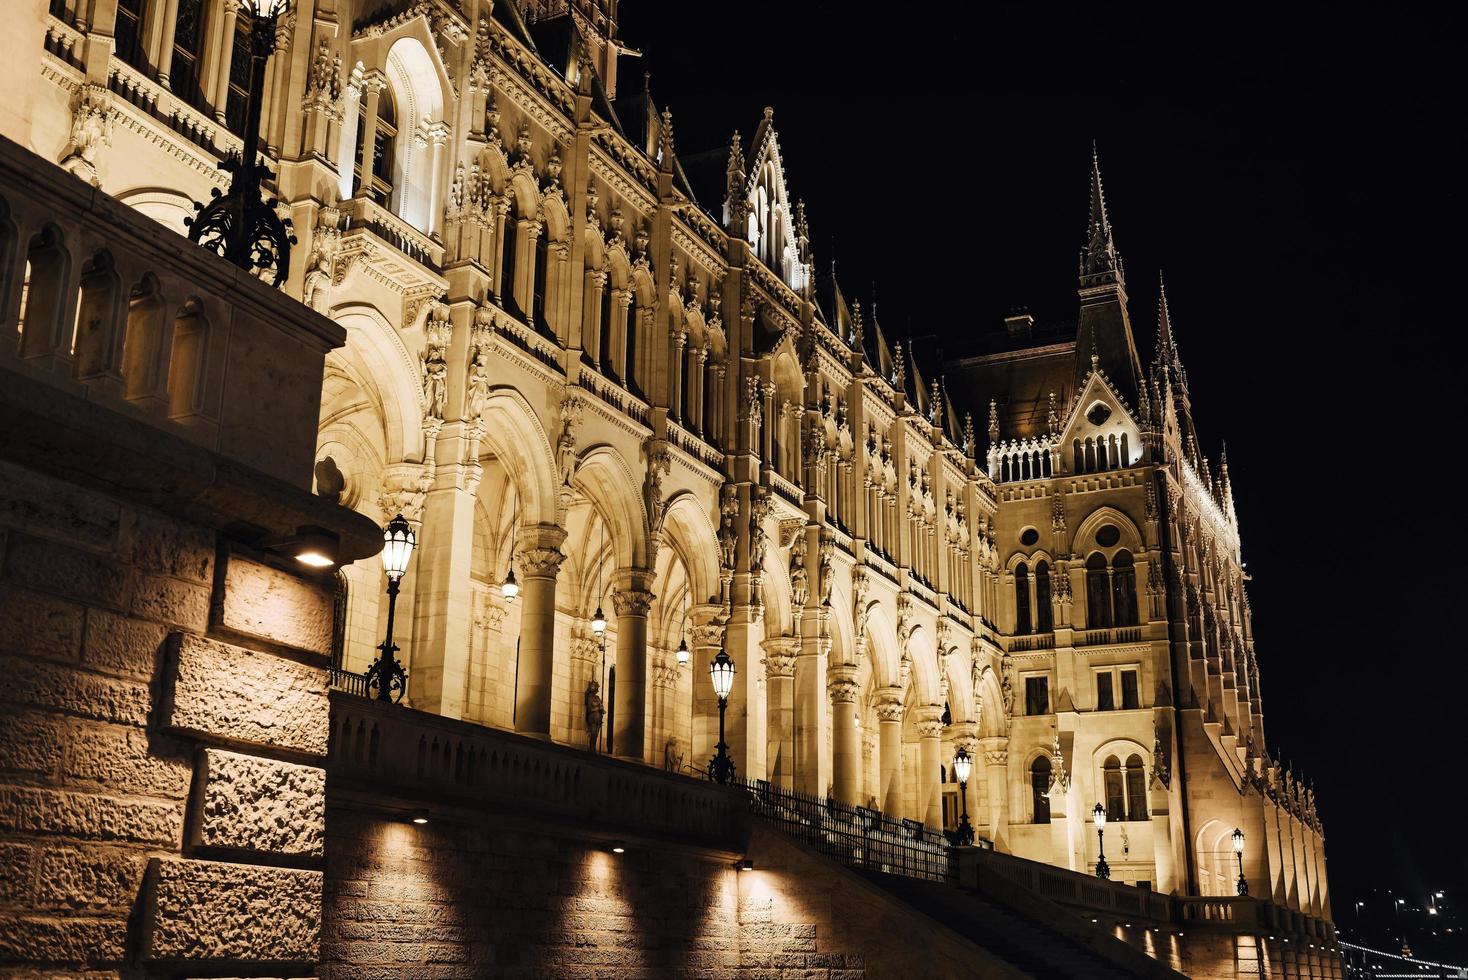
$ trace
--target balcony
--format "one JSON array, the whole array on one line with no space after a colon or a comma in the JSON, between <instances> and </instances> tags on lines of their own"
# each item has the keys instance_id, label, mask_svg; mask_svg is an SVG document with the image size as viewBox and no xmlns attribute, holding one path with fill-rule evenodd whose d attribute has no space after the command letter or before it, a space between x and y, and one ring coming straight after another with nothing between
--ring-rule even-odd
<instances>
[{"instance_id":1,"label":"balcony","mask_svg":"<svg viewBox=\"0 0 1468 980\"><path fill-rule=\"evenodd\" d=\"M740 791L573 748L359 697L336 690L332 691L328 772L335 788L380 808L387 796L417 807L425 799L481 812L486 807L539 821L564 821L599 832L674 841L739 854L744 845L748 807L746 795Z\"/></svg>"},{"instance_id":2,"label":"balcony","mask_svg":"<svg viewBox=\"0 0 1468 980\"><path fill-rule=\"evenodd\" d=\"M1143 629L1139 626L1076 631L1073 645L1077 647L1138 643L1143 641Z\"/></svg>"},{"instance_id":3,"label":"balcony","mask_svg":"<svg viewBox=\"0 0 1468 980\"><path fill-rule=\"evenodd\" d=\"M1055 638L1053 632L1013 636L1002 638L1007 653L1021 653L1055 649Z\"/></svg>"}]
</instances>

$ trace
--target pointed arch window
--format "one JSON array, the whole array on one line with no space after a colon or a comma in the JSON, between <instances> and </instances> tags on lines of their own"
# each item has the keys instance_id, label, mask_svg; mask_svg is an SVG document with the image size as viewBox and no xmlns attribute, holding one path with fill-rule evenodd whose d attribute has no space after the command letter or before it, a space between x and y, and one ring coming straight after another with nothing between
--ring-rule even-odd
<instances>
[{"instance_id":1,"label":"pointed arch window","mask_svg":"<svg viewBox=\"0 0 1468 980\"><path fill-rule=\"evenodd\" d=\"M1111 821L1127 820L1125 786L1121 765L1116 756L1109 756L1104 763L1103 774L1103 784L1107 819Z\"/></svg>"},{"instance_id":2,"label":"pointed arch window","mask_svg":"<svg viewBox=\"0 0 1468 980\"><path fill-rule=\"evenodd\" d=\"M1121 550L1113 557L1111 572L1112 612L1114 624L1118 626L1136 625L1138 621L1134 559L1129 551Z\"/></svg>"},{"instance_id":3,"label":"pointed arch window","mask_svg":"<svg viewBox=\"0 0 1468 980\"><path fill-rule=\"evenodd\" d=\"M533 324L537 331L547 336L551 334L546 319L546 301L549 264L548 229L543 229L535 240L535 255L534 280L532 306Z\"/></svg>"},{"instance_id":4,"label":"pointed arch window","mask_svg":"<svg viewBox=\"0 0 1468 980\"><path fill-rule=\"evenodd\" d=\"M1127 759L1125 769L1125 782L1127 802L1127 819L1131 821L1144 821L1148 819L1148 809L1145 768L1142 758L1137 754L1132 754Z\"/></svg>"},{"instance_id":5,"label":"pointed arch window","mask_svg":"<svg viewBox=\"0 0 1468 980\"><path fill-rule=\"evenodd\" d=\"M625 333L626 339L626 349L623 370L624 387L640 398L642 393L637 372L637 362L640 344L638 299L635 287L630 290L629 302L627 307Z\"/></svg>"},{"instance_id":6,"label":"pointed arch window","mask_svg":"<svg viewBox=\"0 0 1468 980\"><path fill-rule=\"evenodd\" d=\"M1052 768L1049 758L1042 756L1035 759L1030 768L1031 803L1034 824L1050 824L1050 802L1048 796L1048 791Z\"/></svg>"},{"instance_id":7,"label":"pointed arch window","mask_svg":"<svg viewBox=\"0 0 1468 980\"><path fill-rule=\"evenodd\" d=\"M519 317L520 311L515 296L515 279L519 241L519 230L518 209L514 202L513 195L509 195L509 205L504 218L501 252L501 264L497 295L500 305L507 311Z\"/></svg>"},{"instance_id":8,"label":"pointed arch window","mask_svg":"<svg viewBox=\"0 0 1468 980\"><path fill-rule=\"evenodd\" d=\"M1015 568L1014 576L1016 612L1015 631L1016 635L1024 635L1032 632L1030 583L1029 569L1026 563L1021 563Z\"/></svg>"},{"instance_id":9,"label":"pointed arch window","mask_svg":"<svg viewBox=\"0 0 1468 980\"><path fill-rule=\"evenodd\" d=\"M1085 563L1087 595L1087 627L1093 629L1109 628L1112 624L1110 593L1110 584L1107 565L1104 556L1098 552L1089 556Z\"/></svg>"},{"instance_id":10,"label":"pointed arch window","mask_svg":"<svg viewBox=\"0 0 1468 980\"><path fill-rule=\"evenodd\" d=\"M141 38L142 36L143 0L119 0L114 30L114 39L116 56L125 63L137 68L143 67Z\"/></svg>"},{"instance_id":11,"label":"pointed arch window","mask_svg":"<svg viewBox=\"0 0 1468 980\"><path fill-rule=\"evenodd\" d=\"M200 87L200 66L203 59L203 49L205 38L205 0L179 0L173 38L173 48L170 65L169 86L178 97L202 110L207 110Z\"/></svg>"},{"instance_id":12,"label":"pointed arch window","mask_svg":"<svg viewBox=\"0 0 1468 980\"><path fill-rule=\"evenodd\" d=\"M598 367L601 373L610 377L615 375L611 368L612 330L612 288L609 276L608 280L601 290L599 327L600 331L598 350L599 363Z\"/></svg>"},{"instance_id":13,"label":"pointed arch window","mask_svg":"<svg viewBox=\"0 0 1468 980\"><path fill-rule=\"evenodd\" d=\"M1053 630L1051 598L1050 568L1047 561L1041 560L1035 565L1035 609L1036 631L1042 634Z\"/></svg>"},{"instance_id":14,"label":"pointed arch window","mask_svg":"<svg viewBox=\"0 0 1468 980\"><path fill-rule=\"evenodd\" d=\"M366 195L385 207L390 207L398 132L396 102L391 85L382 87L378 97L378 114L374 140L372 173L366 183ZM359 122L354 165L354 193L362 194L365 179L362 173L368 125ZM360 98L358 120L366 120L368 111L367 87L363 86Z\"/></svg>"}]
</instances>

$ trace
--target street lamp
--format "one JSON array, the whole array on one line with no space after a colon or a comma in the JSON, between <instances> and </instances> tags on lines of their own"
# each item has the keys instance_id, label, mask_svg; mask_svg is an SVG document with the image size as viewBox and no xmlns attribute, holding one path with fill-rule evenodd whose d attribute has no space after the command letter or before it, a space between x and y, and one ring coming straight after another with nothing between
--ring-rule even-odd
<instances>
[{"instance_id":1,"label":"street lamp","mask_svg":"<svg viewBox=\"0 0 1468 980\"><path fill-rule=\"evenodd\" d=\"M1241 829L1236 828L1232 835L1232 843L1238 864L1237 893L1240 897L1249 895L1247 882L1243 872L1242 863L1242 856L1245 844L1245 835Z\"/></svg>"},{"instance_id":2,"label":"street lamp","mask_svg":"<svg viewBox=\"0 0 1468 980\"><path fill-rule=\"evenodd\" d=\"M384 529L384 543L382 559L388 582L389 605L385 639L378 647L380 654L365 675L366 688L369 692L375 688L377 701L400 701L406 689L406 673L394 655L399 649L392 639L395 613L395 605L400 585L416 543L416 534L400 512Z\"/></svg>"},{"instance_id":3,"label":"street lamp","mask_svg":"<svg viewBox=\"0 0 1468 980\"><path fill-rule=\"evenodd\" d=\"M1110 880L1110 870L1104 855L1104 828L1106 821L1106 811L1104 806L1098 802L1093 809L1093 816L1098 835L1098 848L1099 854L1096 869L1096 876L1103 880Z\"/></svg>"},{"instance_id":4,"label":"street lamp","mask_svg":"<svg viewBox=\"0 0 1468 980\"><path fill-rule=\"evenodd\" d=\"M721 648L709 667L712 684L718 700L719 714L719 740L716 747L716 753L709 763L708 772L710 778L721 784L729 783L735 777L735 765L728 753L725 738L725 716L728 697L732 689L736 663Z\"/></svg>"},{"instance_id":5,"label":"street lamp","mask_svg":"<svg viewBox=\"0 0 1468 980\"><path fill-rule=\"evenodd\" d=\"M281 286L289 275L289 252L296 238L275 211L276 200L262 197L262 179L275 176L258 158L259 136L267 60L275 52L277 19L289 8L289 0L243 0L242 8L252 19L250 34L250 84L245 115L242 156L237 160L231 156L220 162L219 167L231 173L229 191L221 195L217 187L210 190L212 199L207 205L195 203L196 215L185 219L190 239L250 273L270 274L271 285Z\"/></svg>"},{"instance_id":6,"label":"street lamp","mask_svg":"<svg viewBox=\"0 0 1468 980\"><path fill-rule=\"evenodd\" d=\"M959 785L959 794L961 802L961 815L959 824L952 836L952 843L957 846L971 846L974 840L974 831L967 812L966 785L972 773L972 759L964 747L960 746L957 750L953 762L953 770Z\"/></svg>"},{"instance_id":7,"label":"street lamp","mask_svg":"<svg viewBox=\"0 0 1468 980\"><path fill-rule=\"evenodd\" d=\"M599 603L593 615L591 622L591 628L594 635L599 638L603 636L607 627L607 620Z\"/></svg>"}]
</instances>

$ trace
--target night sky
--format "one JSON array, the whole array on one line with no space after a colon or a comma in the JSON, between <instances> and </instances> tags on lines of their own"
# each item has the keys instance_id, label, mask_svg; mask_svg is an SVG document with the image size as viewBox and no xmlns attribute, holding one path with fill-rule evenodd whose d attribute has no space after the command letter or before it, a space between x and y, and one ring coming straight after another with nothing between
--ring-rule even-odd
<instances>
[{"instance_id":1,"label":"night sky","mask_svg":"<svg viewBox=\"0 0 1468 980\"><path fill-rule=\"evenodd\" d=\"M1453 626L1465 573L1448 559L1461 546L1461 447L1432 435L1455 426L1468 360L1462 339L1463 125L1457 91L1461 19L1435 11L1209 7L1210 20L1099 3L1078 8L890 3L869 9L841 3L676 4L623 0L621 37L648 57L622 61L624 91L650 70L653 98L673 110L680 155L723 144L736 127L748 141L765 105L773 106L792 195L807 201L817 265L827 269L833 253L847 295L879 294L879 317L888 334L936 335L950 357L1021 305L1043 322L1076 318L1076 258L1083 239L1091 142L1097 141L1115 239L1126 263L1133 324L1146 363L1155 338L1157 269L1162 268L1204 449L1214 460L1226 439L1251 586L1269 748L1314 780L1324 821L1337 922L1355 936L1354 900L1372 901L1362 925L1390 920L1388 888L1422 907L1430 890L1446 890L1448 909L1468 901L1468 866L1460 818L1465 746L1460 712L1468 681L1464 641ZM1468 943L1417 937L1415 952L1468 961Z\"/></svg>"}]
</instances>

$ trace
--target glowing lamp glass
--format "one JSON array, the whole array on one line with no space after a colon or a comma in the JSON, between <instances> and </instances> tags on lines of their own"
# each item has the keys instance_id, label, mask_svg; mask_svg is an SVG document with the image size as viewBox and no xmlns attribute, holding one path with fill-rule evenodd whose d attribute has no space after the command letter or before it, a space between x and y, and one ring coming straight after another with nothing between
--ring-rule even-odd
<instances>
[{"instance_id":1,"label":"glowing lamp glass","mask_svg":"<svg viewBox=\"0 0 1468 980\"><path fill-rule=\"evenodd\" d=\"M290 5L290 0L244 0L243 5L247 13L255 17L276 18L286 13Z\"/></svg>"},{"instance_id":2,"label":"glowing lamp glass","mask_svg":"<svg viewBox=\"0 0 1468 980\"><path fill-rule=\"evenodd\" d=\"M607 620L603 611L602 607L598 605L593 615L591 622L591 628L594 635L598 637L602 636L605 632L607 627Z\"/></svg>"},{"instance_id":3,"label":"glowing lamp glass","mask_svg":"<svg viewBox=\"0 0 1468 980\"><path fill-rule=\"evenodd\" d=\"M1236 854L1242 854L1244 850L1245 840L1245 836L1241 829L1236 828L1232 835L1232 845Z\"/></svg>"},{"instance_id":4,"label":"glowing lamp glass","mask_svg":"<svg viewBox=\"0 0 1468 980\"><path fill-rule=\"evenodd\" d=\"M735 672L735 662L728 656L727 652L721 649L710 665L710 674L713 686L717 697L722 700L727 698L732 689Z\"/></svg>"},{"instance_id":5,"label":"glowing lamp glass","mask_svg":"<svg viewBox=\"0 0 1468 980\"><path fill-rule=\"evenodd\" d=\"M1094 821L1098 829L1104 828L1107 818L1104 806L1098 802L1093 809L1093 815Z\"/></svg>"},{"instance_id":6,"label":"glowing lamp glass","mask_svg":"<svg viewBox=\"0 0 1468 980\"><path fill-rule=\"evenodd\" d=\"M953 762L954 774L958 782L965 783L969 780L972 768L972 759L964 748L960 747L956 752Z\"/></svg>"},{"instance_id":7,"label":"glowing lamp glass","mask_svg":"<svg viewBox=\"0 0 1468 980\"><path fill-rule=\"evenodd\" d=\"M676 661L680 666L687 665L690 660L690 652L686 643L686 637L680 637L680 642L679 646L675 652Z\"/></svg>"},{"instance_id":8,"label":"glowing lamp glass","mask_svg":"<svg viewBox=\"0 0 1468 980\"><path fill-rule=\"evenodd\" d=\"M502 595L507 602L513 602L520 590L519 585L515 578L513 567L509 567L506 576L502 582L500 588Z\"/></svg>"},{"instance_id":9,"label":"glowing lamp glass","mask_svg":"<svg viewBox=\"0 0 1468 980\"><path fill-rule=\"evenodd\" d=\"M405 573L416 543L416 536L408 522L400 513L384 528L384 544L382 555L384 570L388 578L394 581L400 580Z\"/></svg>"}]
</instances>

